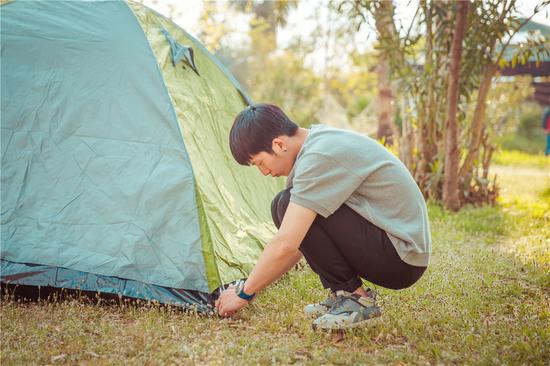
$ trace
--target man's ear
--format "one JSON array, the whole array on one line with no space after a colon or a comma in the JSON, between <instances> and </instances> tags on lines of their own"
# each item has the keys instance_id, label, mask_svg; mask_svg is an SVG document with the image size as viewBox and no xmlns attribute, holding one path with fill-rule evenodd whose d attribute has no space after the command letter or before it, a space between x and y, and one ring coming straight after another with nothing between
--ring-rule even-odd
<instances>
[{"instance_id":1,"label":"man's ear","mask_svg":"<svg viewBox=\"0 0 550 366\"><path fill-rule=\"evenodd\" d=\"M279 152L277 153L286 152L287 150L287 144L285 140L279 137L277 137L272 140L272 148L274 152Z\"/></svg>"}]
</instances>

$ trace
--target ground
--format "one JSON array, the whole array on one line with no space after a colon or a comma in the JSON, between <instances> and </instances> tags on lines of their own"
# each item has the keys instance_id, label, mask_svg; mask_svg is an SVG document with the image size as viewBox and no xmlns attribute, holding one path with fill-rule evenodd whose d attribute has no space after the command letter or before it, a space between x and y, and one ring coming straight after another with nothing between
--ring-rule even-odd
<instances>
[{"instance_id":1,"label":"ground","mask_svg":"<svg viewBox=\"0 0 550 366\"><path fill-rule=\"evenodd\" d=\"M550 351L550 165L532 164L524 167L495 166L502 188L502 195L496 207L467 208L456 214L447 212L434 204L429 204L433 238L433 255L430 267L422 279L411 288L399 292L377 288L383 313L383 322L364 329L346 332L342 335L312 331L311 321L302 314L302 307L309 302L321 300L326 295L315 276L307 267L293 271L263 293L236 319L225 320L183 313L176 309L149 303L105 305L75 300L64 301L54 300L37 303L22 303L5 294L1 301L1 365L22 364L217 364L221 365L252 364L480 364L548 364Z\"/></svg>"}]
</instances>

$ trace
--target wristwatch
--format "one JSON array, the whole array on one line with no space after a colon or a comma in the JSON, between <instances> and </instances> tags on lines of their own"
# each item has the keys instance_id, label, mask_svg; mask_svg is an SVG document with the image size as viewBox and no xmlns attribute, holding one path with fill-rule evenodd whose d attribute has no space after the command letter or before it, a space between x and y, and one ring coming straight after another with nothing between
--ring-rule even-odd
<instances>
[{"instance_id":1,"label":"wristwatch","mask_svg":"<svg viewBox=\"0 0 550 366\"><path fill-rule=\"evenodd\" d=\"M244 287L245 281L241 281L236 285L235 289L237 296L247 301L251 301L255 296L255 294L250 294L250 295L244 292Z\"/></svg>"}]
</instances>

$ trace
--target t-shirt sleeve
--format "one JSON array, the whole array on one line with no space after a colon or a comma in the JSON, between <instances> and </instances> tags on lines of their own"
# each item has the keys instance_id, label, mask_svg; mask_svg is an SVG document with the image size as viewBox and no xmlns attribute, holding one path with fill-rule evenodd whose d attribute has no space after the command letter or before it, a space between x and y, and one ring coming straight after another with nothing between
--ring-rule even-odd
<instances>
[{"instance_id":1,"label":"t-shirt sleeve","mask_svg":"<svg viewBox=\"0 0 550 366\"><path fill-rule=\"evenodd\" d=\"M352 171L336 160L329 156L318 153L310 153L303 156L297 161L292 185L290 201L312 210L326 218L337 210L352 194L362 183L362 179Z\"/></svg>"}]
</instances>

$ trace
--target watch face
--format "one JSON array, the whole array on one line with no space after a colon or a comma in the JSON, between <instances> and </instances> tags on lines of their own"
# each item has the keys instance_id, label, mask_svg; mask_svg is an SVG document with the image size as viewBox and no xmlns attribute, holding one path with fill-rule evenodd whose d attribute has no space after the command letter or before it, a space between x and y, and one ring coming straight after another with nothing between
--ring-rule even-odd
<instances>
[{"instance_id":1,"label":"watch face","mask_svg":"<svg viewBox=\"0 0 550 366\"><path fill-rule=\"evenodd\" d=\"M235 290L237 294L239 294L243 291L244 287L244 281L240 280L236 284Z\"/></svg>"},{"instance_id":2,"label":"watch face","mask_svg":"<svg viewBox=\"0 0 550 366\"><path fill-rule=\"evenodd\" d=\"M250 295L245 293L244 290L244 285L245 281L241 280L236 285L235 290L238 296L239 297L245 300L249 301L253 299L255 295L256 294L252 294Z\"/></svg>"}]
</instances>

